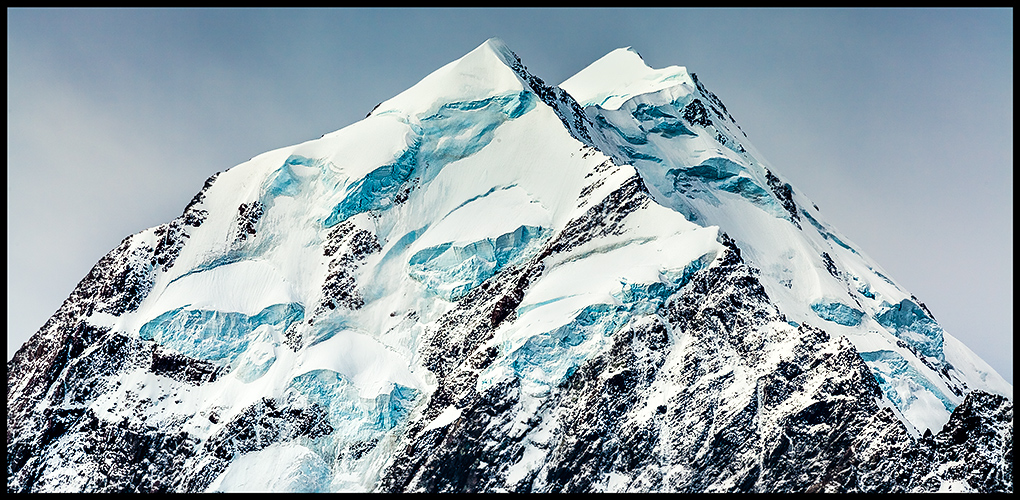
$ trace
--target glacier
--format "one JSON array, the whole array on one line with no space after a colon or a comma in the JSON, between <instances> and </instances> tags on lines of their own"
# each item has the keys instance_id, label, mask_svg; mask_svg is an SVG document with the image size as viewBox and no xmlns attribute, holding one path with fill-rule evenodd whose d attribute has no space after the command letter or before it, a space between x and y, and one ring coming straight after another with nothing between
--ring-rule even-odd
<instances>
[{"instance_id":1,"label":"glacier","mask_svg":"<svg viewBox=\"0 0 1020 500\"><path fill-rule=\"evenodd\" d=\"M454 246L450 242L417 251L408 261L411 277L423 283L427 289L448 300L455 301L463 297L472 289L508 265L516 264L535 251L539 242L547 238L551 232L545 228L521 225L512 232L500 235L494 239L488 238L461 246Z\"/></svg>"},{"instance_id":2,"label":"glacier","mask_svg":"<svg viewBox=\"0 0 1020 500\"><path fill-rule=\"evenodd\" d=\"M923 303L891 279L867 255L825 222L815 205L756 151L721 100L684 67L649 68L632 48L616 49L558 85L545 84L499 39L491 39L373 109L364 120L313 140L264 153L211 177L178 219L128 237L96 265L56 313L8 364L8 492L328 492L337 491L494 492L939 491L947 485L969 491L1012 491L1012 386L939 325Z\"/></svg>"},{"instance_id":3,"label":"glacier","mask_svg":"<svg viewBox=\"0 0 1020 500\"><path fill-rule=\"evenodd\" d=\"M164 313L143 325L139 330L139 338L153 341L193 358L222 361L229 364L240 354L247 351L249 342L264 336L267 328L283 333L293 322L303 319L304 309L299 303L271 305L252 317L240 313L178 308ZM263 333L256 333L260 328Z\"/></svg>"}]
</instances>

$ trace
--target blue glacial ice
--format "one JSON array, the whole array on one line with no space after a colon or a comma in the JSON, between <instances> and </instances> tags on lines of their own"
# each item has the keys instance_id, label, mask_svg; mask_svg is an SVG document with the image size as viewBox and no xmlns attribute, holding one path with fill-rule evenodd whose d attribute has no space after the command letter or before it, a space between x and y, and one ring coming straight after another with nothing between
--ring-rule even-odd
<instances>
[{"instance_id":1,"label":"blue glacial ice","mask_svg":"<svg viewBox=\"0 0 1020 500\"><path fill-rule=\"evenodd\" d=\"M761 206L774 205L772 196L764 189L756 183L750 178L743 175L739 175L725 180L718 184L719 189L739 195L757 205Z\"/></svg>"},{"instance_id":2,"label":"blue glacial ice","mask_svg":"<svg viewBox=\"0 0 1020 500\"><path fill-rule=\"evenodd\" d=\"M387 262L404 251L409 246L415 241L428 229L429 225L427 223L426 225L414 230L410 231L399 238L390 248L382 258L381 262Z\"/></svg>"},{"instance_id":3,"label":"blue glacial ice","mask_svg":"<svg viewBox=\"0 0 1020 500\"><path fill-rule=\"evenodd\" d=\"M923 309L909 299L904 299L898 304L894 305L883 303L885 309L875 319L899 338L915 348L926 356L944 361L943 344L943 330L936 322L925 313Z\"/></svg>"},{"instance_id":4,"label":"blue glacial ice","mask_svg":"<svg viewBox=\"0 0 1020 500\"><path fill-rule=\"evenodd\" d=\"M597 352L604 344L606 338L610 337L635 316L655 314L666 300L688 283L695 273L704 268L714 259L714 253L709 253L693 261L682 269L668 270L660 274L660 280L650 283L636 283L622 282L620 291L613 294L622 304L593 304L585 307L568 323L550 331L535 335L527 339L524 344L510 352L502 363L508 364L514 374L519 378L544 389L562 384L580 365ZM529 308L519 310L520 315L541 305L537 304Z\"/></svg>"},{"instance_id":5,"label":"blue glacial ice","mask_svg":"<svg viewBox=\"0 0 1020 500\"><path fill-rule=\"evenodd\" d=\"M328 419L334 431L326 438L335 444L342 443L365 442L380 439L384 434L405 421L408 415L416 404L420 394L418 390L394 383L389 391L381 393L373 398L364 398L359 395L358 388L339 373L331 370L320 369L308 372L292 379L289 386L326 410Z\"/></svg>"},{"instance_id":6,"label":"blue glacial ice","mask_svg":"<svg viewBox=\"0 0 1020 500\"><path fill-rule=\"evenodd\" d=\"M850 274L851 279L856 283L855 287L859 294L871 299L875 299L876 295L869 283L863 280L857 276Z\"/></svg>"},{"instance_id":7,"label":"blue glacial ice","mask_svg":"<svg viewBox=\"0 0 1020 500\"><path fill-rule=\"evenodd\" d=\"M507 266L519 263L530 256L551 234L551 230L536 226L522 225L513 231L494 238L487 238L464 245L456 245L445 243L418 251L409 260L410 276L424 285L427 290L447 300L457 301L475 287Z\"/></svg>"},{"instance_id":8,"label":"blue glacial ice","mask_svg":"<svg viewBox=\"0 0 1020 500\"><path fill-rule=\"evenodd\" d=\"M303 345L308 348L331 338L337 333L351 328L350 318L348 314L339 309L323 315L318 316L314 320L314 324L310 325L301 332Z\"/></svg>"},{"instance_id":9,"label":"blue glacial ice","mask_svg":"<svg viewBox=\"0 0 1020 500\"><path fill-rule=\"evenodd\" d=\"M862 358L871 370L883 391L894 405L902 411L906 410L916 398L913 393L918 388L923 388L940 400L947 411L952 412L956 406L947 398L945 394L935 387L930 380L917 371L904 357L894 351L886 350L859 353Z\"/></svg>"},{"instance_id":10,"label":"blue glacial ice","mask_svg":"<svg viewBox=\"0 0 1020 500\"><path fill-rule=\"evenodd\" d=\"M671 288L668 284L663 282L643 283L631 283L623 282L621 291L613 295L626 304L634 304L636 309L643 313L652 313L656 311L649 308L655 306L667 297L671 292Z\"/></svg>"},{"instance_id":11,"label":"blue glacial ice","mask_svg":"<svg viewBox=\"0 0 1020 500\"><path fill-rule=\"evenodd\" d=\"M668 298L688 283L696 272L706 267L715 256L710 253L696 259L681 269L664 270L661 274L662 280L650 283L639 283L621 282L621 290L612 295L627 307L628 312L639 314L651 314L657 312L658 307Z\"/></svg>"},{"instance_id":12,"label":"blue glacial ice","mask_svg":"<svg viewBox=\"0 0 1020 500\"><path fill-rule=\"evenodd\" d=\"M631 147L627 146L620 146L620 150L629 158L633 160L643 160L650 161L658 163L663 163L662 159L652 155L641 152Z\"/></svg>"},{"instance_id":13,"label":"blue glacial ice","mask_svg":"<svg viewBox=\"0 0 1020 500\"><path fill-rule=\"evenodd\" d=\"M674 119L664 119L648 130L649 133L655 133L667 138L671 138L683 135L694 136L696 134L686 127L680 120Z\"/></svg>"},{"instance_id":14,"label":"blue glacial ice","mask_svg":"<svg viewBox=\"0 0 1020 500\"><path fill-rule=\"evenodd\" d=\"M633 131L636 133L628 133L609 121L601 114L595 116L595 121L598 126L605 131L610 131L624 140L625 142L636 145L643 145L648 143L647 139L644 134L642 134L640 130Z\"/></svg>"},{"instance_id":15,"label":"blue glacial ice","mask_svg":"<svg viewBox=\"0 0 1020 500\"><path fill-rule=\"evenodd\" d=\"M664 110L665 106L653 106L647 103L638 103L631 114L637 121L653 121L657 119L674 119L678 116L674 114L668 113Z\"/></svg>"},{"instance_id":16,"label":"blue glacial ice","mask_svg":"<svg viewBox=\"0 0 1020 500\"><path fill-rule=\"evenodd\" d=\"M321 160L316 159L303 156L299 155L290 155L285 161L283 166L286 167L295 166L299 166L314 167L318 168L321 164Z\"/></svg>"},{"instance_id":17,"label":"blue glacial ice","mask_svg":"<svg viewBox=\"0 0 1020 500\"><path fill-rule=\"evenodd\" d=\"M518 378L547 388L558 385L568 378L602 343L602 338L611 336L631 318L627 307L607 304L594 304L584 308L568 323L553 330L532 336L522 345L508 355L506 361ZM580 346L591 338L593 346Z\"/></svg>"},{"instance_id":18,"label":"blue glacial ice","mask_svg":"<svg viewBox=\"0 0 1020 500\"><path fill-rule=\"evenodd\" d=\"M678 181L684 178L689 177L696 178L705 181L717 181L729 178L740 174L745 168L734 161L721 157L714 157L704 160L700 165L683 168L673 169L668 172L668 175L676 175Z\"/></svg>"},{"instance_id":19,"label":"blue glacial ice","mask_svg":"<svg viewBox=\"0 0 1020 500\"><path fill-rule=\"evenodd\" d=\"M213 269L219 267L239 262L251 256L247 251L238 251L234 250L226 253L214 256L196 266L172 280L171 284L188 276Z\"/></svg>"},{"instance_id":20,"label":"blue glacial ice","mask_svg":"<svg viewBox=\"0 0 1020 500\"><path fill-rule=\"evenodd\" d=\"M746 171L745 167L735 161L722 157L713 157L702 161L699 165L670 169L667 173L667 177L673 176L673 187L676 192L685 193L694 182L699 181L716 189L736 194L747 200L768 213L776 217L789 219L789 215L776 200L774 196L751 178ZM717 199L706 192L700 195L714 204L718 203Z\"/></svg>"},{"instance_id":21,"label":"blue glacial ice","mask_svg":"<svg viewBox=\"0 0 1020 500\"><path fill-rule=\"evenodd\" d=\"M874 299L876 296L868 283L864 282L859 282L857 289L859 293L868 298Z\"/></svg>"},{"instance_id":22,"label":"blue glacial ice","mask_svg":"<svg viewBox=\"0 0 1020 500\"><path fill-rule=\"evenodd\" d=\"M856 326L860 324L864 315L863 311L857 309L842 303L833 301L821 301L810 304L811 309L822 319L846 326Z\"/></svg>"},{"instance_id":23,"label":"blue glacial ice","mask_svg":"<svg viewBox=\"0 0 1020 500\"><path fill-rule=\"evenodd\" d=\"M293 323L303 319L304 309L299 303L285 303L268 306L256 315L250 316L237 312L226 312L210 310L179 308L168 311L149 321L140 328L140 338L153 341L189 357L218 362L224 365L231 365L239 355L245 351L256 336L250 334L261 325L268 325L281 334Z\"/></svg>"},{"instance_id":24,"label":"blue glacial ice","mask_svg":"<svg viewBox=\"0 0 1020 500\"><path fill-rule=\"evenodd\" d=\"M293 197L299 194L309 175L324 174L334 167L328 160L317 158L311 158L295 154L289 156L280 167L268 175L261 188L259 200L263 205L272 206L274 199L278 197ZM321 180L332 176L320 176Z\"/></svg>"},{"instance_id":25,"label":"blue glacial ice","mask_svg":"<svg viewBox=\"0 0 1020 500\"><path fill-rule=\"evenodd\" d=\"M370 172L364 177L348 187L344 199L336 206L323 224L327 227L331 227L356 214L370 210L386 208L391 205L402 186L411 176L417 164L420 143L416 143L391 164L382 166Z\"/></svg>"},{"instance_id":26,"label":"blue glacial ice","mask_svg":"<svg viewBox=\"0 0 1020 500\"><path fill-rule=\"evenodd\" d=\"M515 93L498 95L479 100L447 103L431 114L421 118L410 126L415 133L414 143L391 164L379 167L349 186L342 201L336 206L323 225L331 227L356 214L371 210L378 210L390 207L405 184L415 175L420 176L422 183L426 183L436 176L445 165L472 155L490 143L497 128L508 121L518 118L535 107L537 97L528 90Z\"/></svg>"},{"instance_id":27,"label":"blue glacial ice","mask_svg":"<svg viewBox=\"0 0 1020 500\"><path fill-rule=\"evenodd\" d=\"M645 103L640 103L628 114L605 112L594 117L597 125L610 137L618 137L617 150L631 163L641 160L665 164L670 163L654 154L654 149L642 148L648 141L647 135L654 133L668 139L679 136L697 136L677 116L684 105L681 100L656 107ZM699 193L698 197L718 206L719 200L708 191L688 190L696 180L710 187L739 195L773 216L790 220L790 215L768 190L764 188L748 174L745 167L734 161L724 157L713 157L705 160L698 165L673 168L667 171L667 179L672 175L674 191L681 193ZM733 141L723 140L726 146L742 154L744 149Z\"/></svg>"},{"instance_id":28,"label":"blue glacial ice","mask_svg":"<svg viewBox=\"0 0 1020 500\"><path fill-rule=\"evenodd\" d=\"M631 114L635 119L641 122L653 122L649 125L643 125L648 133L655 133L667 138L671 138L682 135L691 136L695 136L696 133L687 128L678 117L678 113L674 114L676 110L671 108L672 103L657 107L646 103L640 103L635 108Z\"/></svg>"},{"instance_id":29,"label":"blue glacial ice","mask_svg":"<svg viewBox=\"0 0 1020 500\"><path fill-rule=\"evenodd\" d=\"M300 179L294 171L293 165L310 166L315 166L315 160L299 156L291 156L286 160L284 164L268 177L263 189L266 197L289 196L294 196L298 193L300 186ZM262 203L266 203L265 198Z\"/></svg>"},{"instance_id":30,"label":"blue glacial ice","mask_svg":"<svg viewBox=\"0 0 1020 500\"><path fill-rule=\"evenodd\" d=\"M807 210L802 210L801 212L816 229L823 237L827 237L828 232L823 225L814 218L810 214Z\"/></svg>"}]
</instances>

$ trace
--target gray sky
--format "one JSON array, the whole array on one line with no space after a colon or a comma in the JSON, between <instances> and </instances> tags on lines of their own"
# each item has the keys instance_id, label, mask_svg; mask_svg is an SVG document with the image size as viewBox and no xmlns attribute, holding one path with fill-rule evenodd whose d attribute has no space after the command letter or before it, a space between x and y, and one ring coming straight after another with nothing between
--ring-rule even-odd
<instances>
[{"instance_id":1,"label":"gray sky","mask_svg":"<svg viewBox=\"0 0 1020 500\"><path fill-rule=\"evenodd\" d=\"M208 176L266 151L313 139L359 120L375 106L495 35L503 39L536 75L555 85L615 48L632 45L652 67L687 66L722 100L763 156L800 191L817 203L826 219L928 306L943 326L1013 382L1013 9L935 10L558 9L120 10L7 9L8 240L8 358L50 316L95 263L126 236L177 217Z\"/></svg>"}]
</instances>

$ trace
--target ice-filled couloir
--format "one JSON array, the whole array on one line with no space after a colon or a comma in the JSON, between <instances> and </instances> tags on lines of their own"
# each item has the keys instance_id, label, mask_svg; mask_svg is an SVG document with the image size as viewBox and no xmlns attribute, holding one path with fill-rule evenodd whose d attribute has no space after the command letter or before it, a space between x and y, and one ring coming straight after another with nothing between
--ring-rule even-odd
<instances>
[{"instance_id":1,"label":"ice-filled couloir","mask_svg":"<svg viewBox=\"0 0 1020 500\"><path fill-rule=\"evenodd\" d=\"M312 141L268 152L210 178L178 219L128 237L97 264L48 322L8 362L8 491L427 491L1012 491L1012 386L939 325L930 311L821 217L816 207L757 154L720 99L683 67L649 68L631 48L614 50L558 86L546 85L499 40L492 39L374 109L364 120Z\"/></svg>"}]
</instances>

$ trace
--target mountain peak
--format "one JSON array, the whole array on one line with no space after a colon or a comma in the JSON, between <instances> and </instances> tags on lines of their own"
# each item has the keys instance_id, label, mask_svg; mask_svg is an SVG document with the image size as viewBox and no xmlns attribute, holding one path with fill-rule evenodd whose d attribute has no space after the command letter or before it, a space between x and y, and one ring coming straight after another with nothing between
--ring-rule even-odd
<instances>
[{"instance_id":1,"label":"mountain peak","mask_svg":"<svg viewBox=\"0 0 1020 500\"><path fill-rule=\"evenodd\" d=\"M693 88L694 84L685 67L677 66L670 66L660 69L654 69L648 66L640 55L632 47L623 47L611 51L559 85L559 87L568 92L582 106L597 105L605 109L616 109L628 99L634 96L653 92L685 83Z\"/></svg>"},{"instance_id":2,"label":"mountain peak","mask_svg":"<svg viewBox=\"0 0 1020 500\"><path fill-rule=\"evenodd\" d=\"M501 59L508 67L512 67L516 58L515 54L512 51L501 38L495 37L491 37L484 42L474 51L483 50L487 50Z\"/></svg>"},{"instance_id":3,"label":"mountain peak","mask_svg":"<svg viewBox=\"0 0 1020 500\"><path fill-rule=\"evenodd\" d=\"M494 95L520 91L527 88L518 75L512 68L516 57L500 38L490 38L460 58L445 65L427 76L410 88L381 104L372 114L396 111L406 114L417 114L427 112L422 106L440 102L461 102L487 98Z\"/></svg>"},{"instance_id":4,"label":"mountain peak","mask_svg":"<svg viewBox=\"0 0 1020 500\"><path fill-rule=\"evenodd\" d=\"M935 491L945 487L1012 492L1012 387L939 326L929 311L826 223L805 196L777 177L728 123L724 105L680 66L652 69L629 47L612 51L562 84L571 93L540 81L498 38L489 40L383 104L368 118L318 139L268 152L210 178L178 219L128 237L94 266L59 309L8 363L8 491L424 491L596 492L601 491Z\"/></svg>"}]
</instances>

